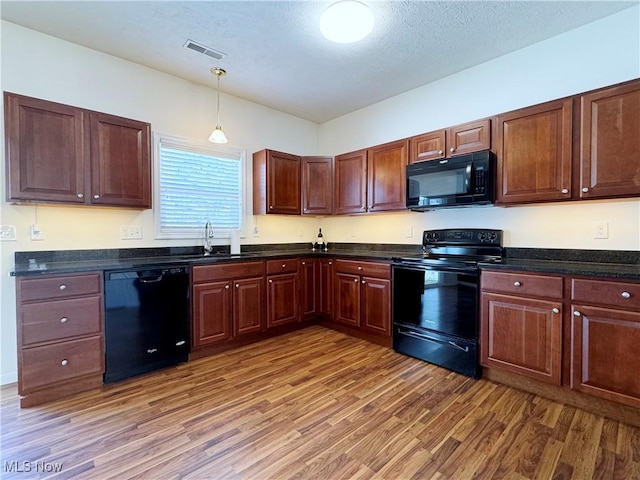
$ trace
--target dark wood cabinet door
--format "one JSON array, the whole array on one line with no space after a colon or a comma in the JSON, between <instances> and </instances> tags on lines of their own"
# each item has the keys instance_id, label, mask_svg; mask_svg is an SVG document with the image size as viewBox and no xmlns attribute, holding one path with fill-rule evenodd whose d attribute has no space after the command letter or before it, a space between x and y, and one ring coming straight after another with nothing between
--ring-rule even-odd
<instances>
[{"instance_id":1,"label":"dark wood cabinet door","mask_svg":"<svg viewBox=\"0 0 640 480\"><path fill-rule=\"evenodd\" d=\"M335 294L334 298L335 304L335 314L334 321L353 326L360 327L360 319L361 315L360 310L361 306L360 295L360 276L343 273L338 273L334 276L335 282Z\"/></svg>"},{"instance_id":2,"label":"dark wood cabinet door","mask_svg":"<svg viewBox=\"0 0 640 480\"><path fill-rule=\"evenodd\" d=\"M320 271L320 298L319 303L320 313L326 318L333 318L333 296L334 292L333 285L333 259L320 259L319 265Z\"/></svg>"},{"instance_id":3,"label":"dark wood cabinet door","mask_svg":"<svg viewBox=\"0 0 640 480\"><path fill-rule=\"evenodd\" d=\"M561 381L562 329L562 302L529 299L504 295L483 293L481 297L482 310L481 317L481 365L488 367L493 367L527 376L548 383L560 385Z\"/></svg>"},{"instance_id":4,"label":"dark wood cabinet door","mask_svg":"<svg viewBox=\"0 0 640 480\"><path fill-rule=\"evenodd\" d=\"M267 285L267 327L269 328L288 323L300 321L298 297L299 293L298 287L299 275L297 272L287 274L268 276Z\"/></svg>"},{"instance_id":5,"label":"dark wood cabinet door","mask_svg":"<svg viewBox=\"0 0 640 480\"><path fill-rule=\"evenodd\" d=\"M410 163L444 158L446 154L446 130L440 130L431 132L412 137L410 140Z\"/></svg>"},{"instance_id":6,"label":"dark wood cabinet door","mask_svg":"<svg viewBox=\"0 0 640 480\"><path fill-rule=\"evenodd\" d=\"M226 281L198 284L193 286L192 339L192 344L194 348L212 344L229 339L232 333L231 324L231 281Z\"/></svg>"},{"instance_id":7,"label":"dark wood cabinet door","mask_svg":"<svg viewBox=\"0 0 640 480\"><path fill-rule=\"evenodd\" d=\"M318 281L319 283L319 264L317 259L309 258L303 258L300 263L301 267L300 276L300 307L302 319L310 319L316 317L319 312L319 297L320 295Z\"/></svg>"},{"instance_id":8,"label":"dark wood cabinet door","mask_svg":"<svg viewBox=\"0 0 640 480\"><path fill-rule=\"evenodd\" d=\"M99 113L90 113L91 142L91 182L90 203L98 205L108 205L147 208L151 208L151 165L150 124Z\"/></svg>"},{"instance_id":9,"label":"dark wood cabinet door","mask_svg":"<svg viewBox=\"0 0 640 480\"><path fill-rule=\"evenodd\" d=\"M478 121L464 124L449 128L446 135L447 147L447 156L452 156L490 149L491 147L491 125L490 118Z\"/></svg>"},{"instance_id":10,"label":"dark wood cabinet door","mask_svg":"<svg viewBox=\"0 0 640 480\"><path fill-rule=\"evenodd\" d=\"M572 114L572 99L564 99L535 106L497 116L497 188L496 203L503 204L564 200L571 198Z\"/></svg>"},{"instance_id":11,"label":"dark wood cabinet door","mask_svg":"<svg viewBox=\"0 0 640 480\"><path fill-rule=\"evenodd\" d=\"M84 114L82 110L69 106L4 92L5 112L7 201L35 201L73 203L84 204L86 196L85 187L85 141Z\"/></svg>"},{"instance_id":12,"label":"dark wood cabinet door","mask_svg":"<svg viewBox=\"0 0 640 480\"><path fill-rule=\"evenodd\" d=\"M633 196L640 196L640 80L586 94L580 97L580 138L579 167L580 175L579 196L586 199L593 198Z\"/></svg>"},{"instance_id":13,"label":"dark wood cabinet door","mask_svg":"<svg viewBox=\"0 0 640 480\"><path fill-rule=\"evenodd\" d=\"M361 284L362 316L361 329L378 335L391 336L391 280L380 279L369 277L362 277Z\"/></svg>"},{"instance_id":14,"label":"dark wood cabinet door","mask_svg":"<svg viewBox=\"0 0 640 480\"><path fill-rule=\"evenodd\" d=\"M572 328L573 337L572 354L572 372L571 385L573 389L635 407L640 409L640 313L636 311L623 311L579 305L572 305Z\"/></svg>"},{"instance_id":15,"label":"dark wood cabinet door","mask_svg":"<svg viewBox=\"0 0 640 480\"><path fill-rule=\"evenodd\" d=\"M368 183L367 196L368 200L367 211L372 212L402 210L406 209L406 166L408 162L409 140L406 139L374 147L368 150L367 157L367 171Z\"/></svg>"},{"instance_id":16,"label":"dark wood cabinet door","mask_svg":"<svg viewBox=\"0 0 640 480\"><path fill-rule=\"evenodd\" d=\"M336 156L334 162L334 213L338 214L355 213L366 213L367 187L367 150L361 150L354 152Z\"/></svg>"},{"instance_id":17,"label":"dark wood cabinet door","mask_svg":"<svg viewBox=\"0 0 640 480\"><path fill-rule=\"evenodd\" d=\"M302 213L306 215L329 215L333 213L333 157L302 157Z\"/></svg>"},{"instance_id":18,"label":"dark wood cabinet door","mask_svg":"<svg viewBox=\"0 0 640 480\"><path fill-rule=\"evenodd\" d=\"M233 328L234 336L241 336L246 334L257 333L266 330L266 321L264 295L264 277L233 280Z\"/></svg>"},{"instance_id":19,"label":"dark wood cabinet door","mask_svg":"<svg viewBox=\"0 0 640 480\"><path fill-rule=\"evenodd\" d=\"M267 161L267 213L276 214L284 214L301 215L301 157L279 152L269 151Z\"/></svg>"}]
</instances>

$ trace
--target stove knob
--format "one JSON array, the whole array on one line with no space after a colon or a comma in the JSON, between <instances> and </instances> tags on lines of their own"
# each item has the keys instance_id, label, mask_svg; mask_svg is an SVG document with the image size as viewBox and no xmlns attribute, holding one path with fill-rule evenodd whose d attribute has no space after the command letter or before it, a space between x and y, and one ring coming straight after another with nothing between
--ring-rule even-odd
<instances>
[{"instance_id":1,"label":"stove knob","mask_svg":"<svg viewBox=\"0 0 640 480\"><path fill-rule=\"evenodd\" d=\"M438 240L440 235L439 234L438 232L434 232L433 235L433 240L436 241Z\"/></svg>"},{"instance_id":2,"label":"stove knob","mask_svg":"<svg viewBox=\"0 0 640 480\"><path fill-rule=\"evenodd\" d=\"M479 235L479 239L482 243L483 242L487 239L487 236L485 232L480 232Z\"/></svg>"}]
</instances>

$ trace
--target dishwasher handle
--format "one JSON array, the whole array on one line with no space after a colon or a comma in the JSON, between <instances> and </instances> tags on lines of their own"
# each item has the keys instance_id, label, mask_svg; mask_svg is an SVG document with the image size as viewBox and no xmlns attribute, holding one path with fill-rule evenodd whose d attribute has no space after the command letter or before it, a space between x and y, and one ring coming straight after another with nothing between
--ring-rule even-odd
<instances>
[{"instance_id":1,"label":"dishwasher handle","mask_svg":"<svg viewBox=\"0 0 640 480\"><path fill-rule=\"evenodd\" d=\"M142 283L148 284L155 283L162 281L163 277L162 273L161 275L160 275L156 277L139 277L138 280Z\"/></svg>"}]
</instances>

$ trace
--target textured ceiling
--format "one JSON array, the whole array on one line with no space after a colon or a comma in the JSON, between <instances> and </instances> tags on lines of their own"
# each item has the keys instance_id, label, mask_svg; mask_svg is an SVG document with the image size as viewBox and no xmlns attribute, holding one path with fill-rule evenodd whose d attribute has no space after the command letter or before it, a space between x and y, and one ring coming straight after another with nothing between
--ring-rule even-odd
<instances>
[{"instance_id":1,"label":"textured ceiling","mask_svg":"<svg viewBox=\"0 0 640 480\"><path fill-rule=\"evenodd\" d=\"M216 1L202 2L180 1L92 1L60 2L2 1L0 15L5 20L205 85L215 89L215 80L208 69L218 65L229 72L221 81L221 91L303 118L321 123L460 71L638 4L638 0L628 1L365 1L375 13L376 25L372 34L358 43L348 45L332 44L320 35L318 23L322 11L333 2L317 1ZM188 38L228 54L224 59L217 61L182 47Z\"/></svg>"}]
</instances>

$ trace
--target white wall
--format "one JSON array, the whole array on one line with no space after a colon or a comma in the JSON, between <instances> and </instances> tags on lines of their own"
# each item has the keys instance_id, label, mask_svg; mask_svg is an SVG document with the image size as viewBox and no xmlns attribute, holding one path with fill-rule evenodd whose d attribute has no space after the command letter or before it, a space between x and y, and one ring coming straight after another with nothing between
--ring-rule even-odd
<instances>
[{"instance_id":1,"label":"white wall","mask_svg":"<svg viewBox=\"0 0 640 480\"><path fill-rule=\"evenodd\" d=\"M454 125L616 83L640 77L640 7L636 6L596 22L400 95L329 122L320 126L320 152L324 154L338 154ZM498 207L444 210L434 212L324 218L321 223L327 241L397 243L419 243L422 230L432 228L465 227L483 227L500 228L506 230L505 245L513 247L533 247L640 250L640 202L635 200L581 202L502 208ZM595 240L591 237L594 220L609 220L609 240ZM414 236L408 237L410 228Z\"/></svg>"},{"instance_id":2,"label":"white wall","mask_svg":"<svg viewBox=\"0 0 640 480\"><path fill-rule=\"evenodd\" d=\"M634 8L563 35L380 103L320 126L222 93L221 98L223 124L232 146L245 149L248 154L265 147L298 154L337 154L452 125L640 76L638 8ZM2 45L1 90L8 91L151 122L154 131L192 138L206 138L214 125L215 94L214 90L2 21L0 25ZM346 217L296 218L273 216L253 217L245 243L275 243L312 241L320 225L328 242L419 243L423 228L479 226L505 229L507 246L621 249L640 250L640 203L636 199L505 208L458 209L446 211ZM182 245L186 242L153 240L153 211L136 211L101 208L43 206L15 206L5 203L4 139L2 135L0 223L17 226L18 242L0 242L0 384L16 381L15 281L9 277L15 251L66 249L122 248ZM145 238L137 241L120 241L119 226L127 224L141 224ZM592 240L589 233L593 219L610 221L610 240ZM46 240L38 242L29 241L28 226L38 221ZM258 226L257 238L251 232L253 227Z\"/></svg>"}]
</instances>

